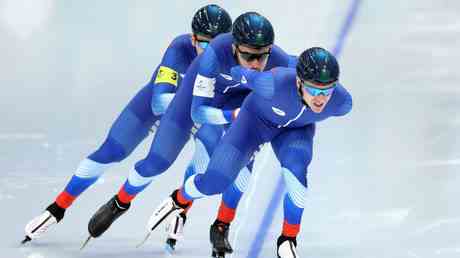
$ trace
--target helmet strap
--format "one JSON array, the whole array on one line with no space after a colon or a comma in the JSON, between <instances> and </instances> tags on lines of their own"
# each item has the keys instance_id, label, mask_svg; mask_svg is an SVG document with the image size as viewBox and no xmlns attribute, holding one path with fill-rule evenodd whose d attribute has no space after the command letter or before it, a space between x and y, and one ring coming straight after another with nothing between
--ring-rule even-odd
<instances>
[{"instance_id":1,"label":"helmet strap","mask_svg":"<svg viewBox=\"0 0 460 258\"><path fill-rule=\"evenodd\" d=\"M301 101L305 106L309 107L308 103L304 100L303 95L304 97L304 93L303 93L301 85L300 86L298 80L296 80L296 85L298 92L299 95L301 99Z\"/></svg>"},{"instance_id":2,"label":"helmet strap","mask_svg":"<svg viewBox=\"0 0 460 258\"><path fill-rule=\"evenodd\" d=\"M235 61L238 65L242 65L241 64L238 57L237 52L238 44L233 43L232 46L233 58L234 56Z\"/></svg>"}]
</instances>

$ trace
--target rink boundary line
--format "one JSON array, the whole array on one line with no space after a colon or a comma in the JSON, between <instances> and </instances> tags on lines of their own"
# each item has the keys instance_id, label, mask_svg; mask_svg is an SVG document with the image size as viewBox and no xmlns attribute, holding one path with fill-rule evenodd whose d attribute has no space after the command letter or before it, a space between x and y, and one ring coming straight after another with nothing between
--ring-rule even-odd
<instances>
[{"instance_id":1,"label":"rink boundary line","mask_svg":"<svg viewBox=\"0 0 460 258\"><path fill-rule=\"evenodd\" d=\"M275 211L277 210L282 198L282 194L284 190L284 186L282 181L282 177L280 176L277 183L270 200L269 204L263 217L254 239L250 245L250 249L246 257L249 258L258 258L268 232L269 227L270 228L273 221ZM333 48L332 52L338 59L342 51L346 37L348 36L355 19L359 7L362 1L360 0L353 0L349 8L345 19L341 26L337 39L335 46Z\"/></svg>"}]
</instances>

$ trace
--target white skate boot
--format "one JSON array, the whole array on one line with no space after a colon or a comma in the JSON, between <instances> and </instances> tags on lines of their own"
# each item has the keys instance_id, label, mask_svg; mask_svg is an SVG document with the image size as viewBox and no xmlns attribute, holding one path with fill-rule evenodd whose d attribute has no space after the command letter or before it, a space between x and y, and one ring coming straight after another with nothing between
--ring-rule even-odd
<instances>
[{"instance_id":1,"label":"white skate boot","mask_svg":"<svg viewBox=\"0 0 460 258\"><path fill-rule=\"evenodd\" d=\"M34 239L38 239L46 233L51 226L59 222L64 216L65 209L59 207L56 203L52 203L42 214L32 219L25 227L25 239L21 243L23 244Z\"/></svg>"},{"instance_id":2,"label":"white skate boot","mask_svg":"<svg viewBox=\"0 0 460 258\"><path fill-rule=\"evenodd\" d=\"M171 218L170 222L166 227L166 231L168 235L165 248L167 252L172 253L175 249L175 248L177 241L182 239L183 237L183 229L185 224L186 218L186 214L182 212Z\"/></svg>"},{"instance_id":3,"label":"white skate boot","mask_svg":"<svg viewBox=\"0 0 460 258\"><path fill-rule=\"evenodd\" d=\"M175 216L173 217L179 216L178 214L183 212L186 207L181 207L175 200L177 189L155 209L150 218L147 224L147 229L148 233L144 239L137 247L138 247L145 243L151 234L158 226L160 224L169 216Z\"/></svg>"}]
</instances>

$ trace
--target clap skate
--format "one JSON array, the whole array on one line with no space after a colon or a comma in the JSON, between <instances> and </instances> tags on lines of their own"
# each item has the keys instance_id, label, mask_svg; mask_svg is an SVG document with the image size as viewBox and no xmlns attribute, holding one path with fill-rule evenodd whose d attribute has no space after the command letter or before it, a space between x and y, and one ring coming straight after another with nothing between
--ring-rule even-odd
<instances>
[{"instance_id":1,"label":"clap skate","mask_svg":"<svg viewBox=\"0 0 460 258\"><path fill-rule=\"evenodd\" d=\"M57 205L54 201L52 204L48 206L44 212L40 215L31 220L25 227L25 238L21 242L22 245L34 239L40 238L43 234L45 234L51 226L61 221L64 216L65 210Z\"/></svg>"},{"instance_id":2,"label":"clap skate","mask_svg":"<svg viewBox=\"0 0 460 258\"><path fill-rule=\"evenodd\" d=\"M117 196L113 196L107 203L100 207L97 211L91 218L88 224L88 231L90 235L86 240L80 249L83 249L90 240L92 238L96 238L103 234L111 225L111 224L128 210L131 204L124 204L117 200Z\"/></svg>"},{"instance_id":3,"label":"clap skate","mask_svg":"<svg viewBox=\"0 0 460 258\"><path fill-rule=\"evenodd\" d=\"M176 200L176 194L178 190L176 190L166 199L155 209L150 218L147 224L147 230L148 232L142 242L137 245L138 248L145 243L150 236L153 231L168 217L172 215L173 216L178 216L178 214L183 212L187 207L182 207Z\"/></svg>"},{"instance_id":4,"label":"clap skate","mask_svg":"<svg viewBox=\"0 0 460 258\"><path fill-rule=\"evenodd\" d=\"M171 219L169 224L167 225L166 230L168 232L168 236L166 242L165 250L170 253L174 252L176 244L178 240L182 239L183 235L183 229L186 219L186 215L183 211L182 213L179 213Z\"/></svg>"},{"instance_id":5,"label":"clap skate","mask_svg":"<svg viewBox=\"0 0 460 258\"><path fill-rule=\"evenodd\" d=\"M219 258L224 258L226 253L230 253L230 255L233 251L233 250L228 240L229 226L229 224L221 222L217 220L211 225L210 232L210 241L212 245L212 257Z\"/></svg>"}]
</instances>

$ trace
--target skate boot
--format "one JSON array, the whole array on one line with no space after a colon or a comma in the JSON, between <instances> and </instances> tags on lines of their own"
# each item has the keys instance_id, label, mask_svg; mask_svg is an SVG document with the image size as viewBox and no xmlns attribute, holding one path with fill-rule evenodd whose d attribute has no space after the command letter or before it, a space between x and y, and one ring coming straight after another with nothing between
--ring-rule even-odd
<instances>
[{"instance_id":1,"label":"skate boot","mask_svg":"<svg viewBox=\"0 0 460 258\"><path fill-rule=\"evenodd\" d=\"M278 238L277 243L277 254L278 258L300 258L297 254L296 249L297 242L295 237L287 237L282 235Z\"/></svg>"},{"instance_id":2,"label":"skate boot","mask_svg":"<svg viewBox=\"0 0 460 258\"><path fill-rule=\"evenodd\" d=\"M183 212L189 205L180 205L176 198L178 190L175 190L172 194L159 205L154 211L148 221L147 226L147 233L145 237L142 242L136 246L139 247L144 244L151 234L152 231L156 229L158 225L162 223L167 217L172 216L176 217L178 214Z\"/></svg>"},{"instance_id":3,"label":"skate boot","mask_svg":"<svg viewBox=\"0 0 460 258\"><path fill-rule=\"evenodd\" d=\"M223 258L225 257L225 253L230 253L234 252L228 240L229 226L231 225L217 220L211 225L210 230L210 241L212 245L212 257Z\"/></svg>"},{"instance_id":4,"label":"skate boot","mask_svg":"<svg viewBox=\"0 0 460 258\"><path fill-rule=\"evenodd\" d=\"M171 253L175 250L175 246L177 242L177 240L180 240L183 236L183 229L186 219L186 214L183 212L178 214L171 219L169 224L167 225L166 230L168 233L168 237L166 241L166 245L165 249L170 253Z\"/></svg>"},{"instance_id":5,"label":"skate boot","mask_svg":"<svg viewBox=\"0 0 460 258\"><path fill-rule=\"evenodd\" d=\"M23 244L33 239L40 238L43 234L47 232L50 227L55 224L62 220L63 216L64 218L65 209L60 207L54 202L48 206L44 212L40 215L31 220L25 227L25 239L21 243Z\"/></svg>"},{"instance_id":6,"label":"skate boot","mask_svg":"<svg viewBox=\"0 0 460 258\"><path fill-rule=\"evenodd\" d=\"M130 204L124 204L119 201L116 195L110 199L107 203L100 207L96 213L92 216L88 224L88 231L91 237L96 238L103 234L111 225L111 224L129 209Z\"/></svg>"}]
</instances>

